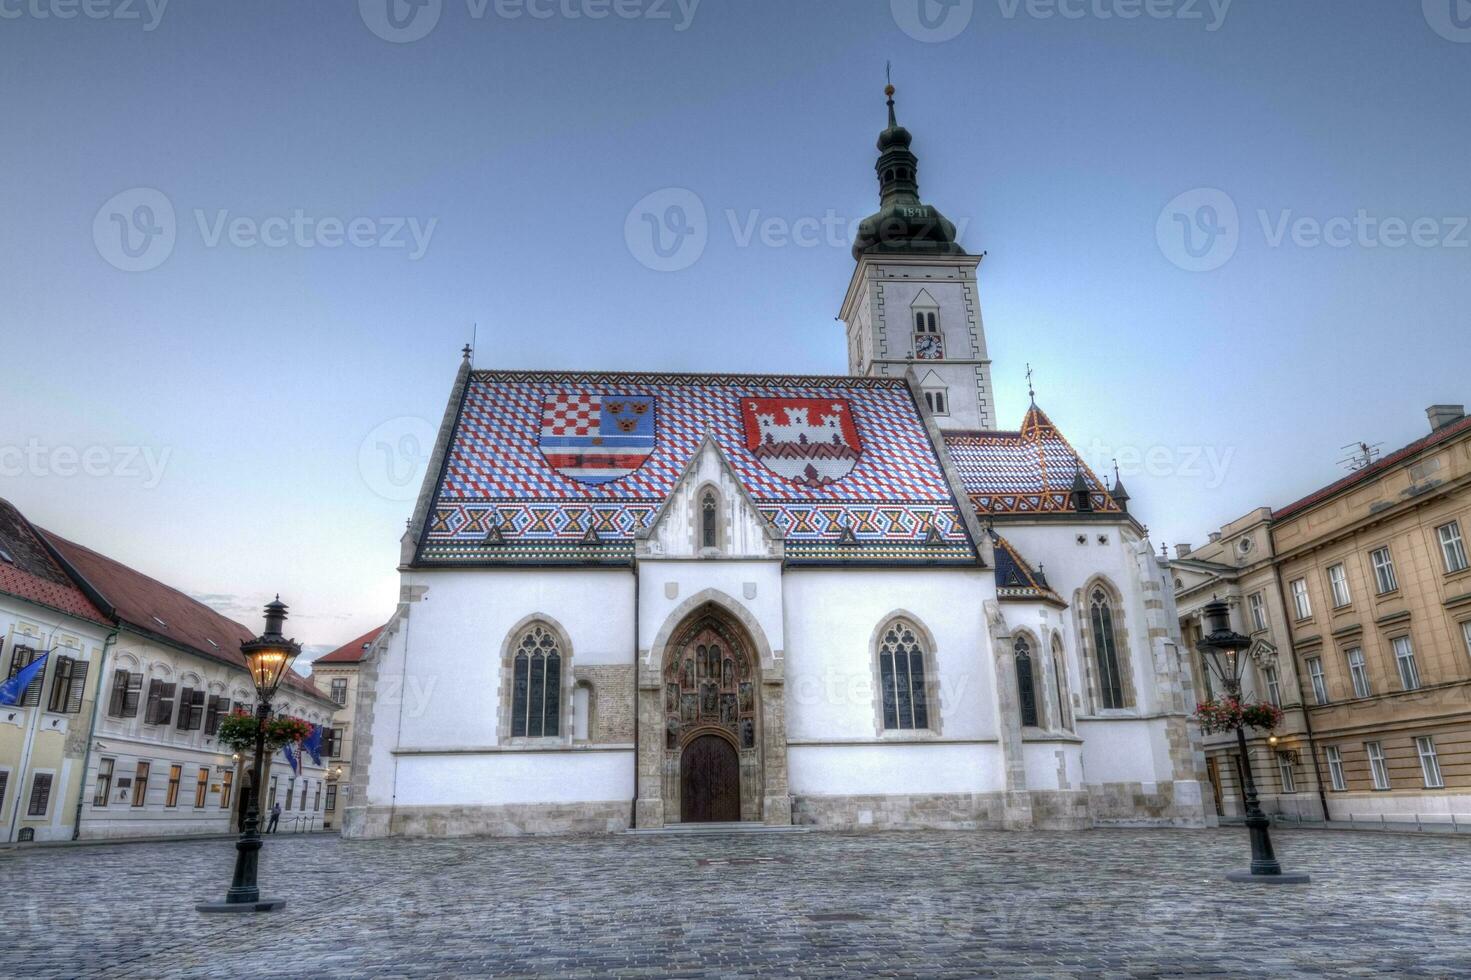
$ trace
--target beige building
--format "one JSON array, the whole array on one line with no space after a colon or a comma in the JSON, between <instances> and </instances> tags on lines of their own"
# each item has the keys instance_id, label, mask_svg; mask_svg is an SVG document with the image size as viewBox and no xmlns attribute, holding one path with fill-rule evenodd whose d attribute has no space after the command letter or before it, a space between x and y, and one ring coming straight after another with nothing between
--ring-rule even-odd
<instances>
[{"instance_id":1,"label":"beige building","mask_svg":"<svg viewBox=\"0 0 1471 980\"><path fill-rule=\"evenodd\" d=\"M1237 628L1279 648L1276 694L1288 716L1277 745L1270 750L1259 742L1253 762L1259 787L1274 809L1314 817L1314 802L1333 820L1471 823L1471 567L1466 536L1471 530L1471 425L1461 406L1433 406L1429 435L1283 508L1257 511L1223 529L1207 548L1186 552L1176 563L1182 624L1198 630L1198 608L1214 591L1234 600ZM1240 812L1232 788L1234 775L1216 738L1207 742L1222 784L1223 813ZM1271 555L1251 560L1239 543L1252 533ZM1257 595L1261 596L1266 625L1257 629ZM1266 690L1259 671L1255 691Z\"/></svg>"},{"instance_id":2,"label":"beige building","mask_svg":"<svg viewBox=\"0 0 1471 980\"><path fill-rule=\"evenodd\" d=\"M327 766L327 777L323 829L340 828L339 815L348 803L353 752L353 718L357 706L359 669L363 659L385 628L381 625L311 663L312 680L319 690L324 691L335 705L329 733L323 742L323 756Z\"/></svg>"}]
</instances>

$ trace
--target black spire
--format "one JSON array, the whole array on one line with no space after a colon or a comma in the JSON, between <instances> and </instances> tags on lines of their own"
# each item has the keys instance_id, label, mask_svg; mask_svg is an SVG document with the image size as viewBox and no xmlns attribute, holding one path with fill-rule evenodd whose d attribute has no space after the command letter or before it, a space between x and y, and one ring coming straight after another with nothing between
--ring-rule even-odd
<instances>
[{"instance_id":1,"label":"black spire","mask_svg":"<svg viewBox=\"0 0 1471 980\"><path fill-rule=\"evenodd\" d=\"M1075 476L1070 493L1074 510L1080 513L1084 513L1094 511L1090 492L1082 473L1081 467L1077 466L1075 470Z\"/></svg>"},{"instance_id":2,"label":"black spire","mask_svg":"<svg viewBox=\"0 0 1471 980\"><path fill-rule=\"evenodd\" d=\"M1114 484L1109 494L1126 514L1128 510L1128 503L1130 497L1121 480L1117 461L1115 458L1114 463Z\"/></svg>"},{"instance_id":3,"label":"black spire","mask_svg":"<svg viewBox=\"0 0 1471 980\"><path fill-rule=\"evenodd\" d=\"M955 241L955 226L936 209L921 202L918 192L917 173L917 158L911 150L912 134L897 122L894 99L895 87L889 83L884 89L888 108L888 126L879 135L877 145L880 154L875 166L880 186L880 211L861 222L852 250L855 258L869 252L937 254L966 254Z\"/></svg>"}]
</instances>

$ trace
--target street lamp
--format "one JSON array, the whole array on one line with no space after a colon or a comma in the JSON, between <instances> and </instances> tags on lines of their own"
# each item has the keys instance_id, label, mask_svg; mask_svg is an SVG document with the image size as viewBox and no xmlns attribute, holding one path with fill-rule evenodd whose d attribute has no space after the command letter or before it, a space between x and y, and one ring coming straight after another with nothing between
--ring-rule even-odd
<instances>
[{"instance_id":1,"label":"street lamp","mask_svg":"<svg viewBox=\"0 0 1471 980\"><path fill-rule=\"evenodd\" d=\"M1251 767L1243 724L1238 720L1235 727L1245 796L1246 817L1244 822L1250 833L1252 859L1250 871L1227 873L1230 881L1282 884L1307 883L1310 875L1297 872L1283 872L1274 852L1269 833L1270 822L1261 809ZM1206 605L1203 610L1209 631L1200 643L1202 658L1208 669L1216 674L1229 697L1240 703L1242 693L1241 680L1251 640L1230 628L1228 604L1218 600ZM1265 648L1256 659L1264 660L1272 656Z\"/></svg>"},{"instance_id":2,"label":"street lamp","mask_svg":"<svg viewBox=\"0 0 1471 980\"><path fill-rule=\"evenodd\" d=\"M255 751L248 808L242 834L236 845L237 852L232 884L223 902L197 903L196 910L209 913L275 911L286 905L282 899L261 899L257 883L258 853L263 844L259 829L259 808L265 741L266 723L270 716L271 701L280 683L301 649L297 642L286 639L281 630L288 610L278 597L265 607L265 630L258 638L241 642L241 651L257 691Z\"/></svg>"}]
</instances>

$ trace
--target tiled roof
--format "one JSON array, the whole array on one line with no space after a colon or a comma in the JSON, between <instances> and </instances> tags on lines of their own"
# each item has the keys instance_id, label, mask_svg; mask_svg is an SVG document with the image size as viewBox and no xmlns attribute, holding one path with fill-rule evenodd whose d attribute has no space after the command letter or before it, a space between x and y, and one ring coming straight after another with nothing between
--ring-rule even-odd
<instances>
[{"instance_id":1,"label":"tiled roof","mask_svg":"<svg viewBox=\"0 0 1471 980\"><path fill-rule=\"evenodd\" d=\"M995 577L998 599L1029 599L1047 601L1064 605L1064 601L1049 585L1044 574L1033 569L1010 542L993 531L991 535L994 545Z\"/></svg>"},{"instance_id":2,"label":"tiled roof","mask_svg":"<svg viewBox=\"0 0 1471 980\"><path fill-rule=\"evenodd\" d=\"M969 497L980 514L1076 514L1071 494L1075 479L1081 473L1096 513L1123 514L1122 508L1041 409L1032 404L1018 432L979 432L946 434L945 442Z\"/></svg>"},{"instance_id":3,"label":"tiled roof","mask_svg":"<svg viewBox=\"0 0 1471 980\"><path fill-rule=\"evenodd\" d=\"M761 512L784 533L787 561L975 561L973 545L907 382L888 378L582 373L480 372L471 374L417 555L423 565L507 561L626 561L632 557L635 537L668 496L708 432Z\"/></svg>"},{"instance_id":4,"label":"tiled roof","mask_svg":"<svg viewBox=\"0 0 1471 980\"><path fill-rule=\"evenodd\" d=\"M183 593L117 561L43 529L46 538L84 583L110 607L115 618L137 629L171 641L204 657L246 670L239 643L255 638L253 631ZM283 683L303 694L325 699L326 695L294 670L288 672Z\"/></svg>"},{"instance_id":5,"label":"tiled roof","mask_svg":"<svg viewBox=\"0 0 1471 980\"><path fill-rule=\"evenodd\" d=\"M1349 475L1273 512L1273 520L1279 520L1290 517L1355 486L1373 479L1425 450L1457 437L1471 429L1471 415L1447 425L1380 459L1373 464Z\"/></svg>"},{"instance_id":6,"label":"tiled roof","mask_svg":"<svg viewBox=\"0 0 1471 980\"><path fill-rule=\"evenodd\" d=\"M34 528L9 501L0 500L0 586L0 591L67 615L109 626L107 618L70 579L50 555Z\"/></svg>"},{"instance_id":7,"label":"tiled roof","mask_svg":"<svg viewBox=\"0 0 1471 980\"><path fill-rule=\"evenodd\" d=\"M361 661L369 645L384 631L387 623L371 630L327 654L313 661L313 665L320 664L355 664Z\"/></svg>"}]
</instances>

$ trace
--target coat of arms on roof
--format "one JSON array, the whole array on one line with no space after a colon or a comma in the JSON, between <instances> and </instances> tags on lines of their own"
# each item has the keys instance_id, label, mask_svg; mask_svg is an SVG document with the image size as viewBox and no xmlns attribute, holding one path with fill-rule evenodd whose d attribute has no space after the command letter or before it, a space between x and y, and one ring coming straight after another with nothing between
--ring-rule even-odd
<instances>
[{"instance_id":1,"label":"coat of arms on roof","mask_svg":"<svg viewBox=\"0 0 1471 980\"><path fill-rule=\"evenodd\" d=\"M655 444L655 398L643 395L580 394L560 394L544 399L539 446L548 463L559 473L588 485L600 485L625 477L640 467L652 454Z\"/></svg>"},{"instance_id":2,"label":"coat of arms on roof","mask_svg":"<svg viewBox=\"0 0 1471 980\"><path fill-rule=\"evenodd\" d=\"M821 487L838 481L849 473L862 455L862 446L849 402L842 398L776 398L744 398L742 408L746 446L757 460L768 469L802 486Z\"/></svg>"}]
</instances>

